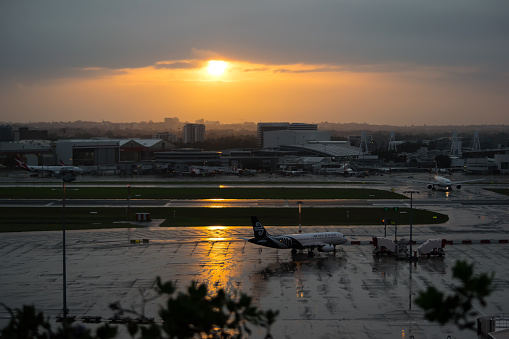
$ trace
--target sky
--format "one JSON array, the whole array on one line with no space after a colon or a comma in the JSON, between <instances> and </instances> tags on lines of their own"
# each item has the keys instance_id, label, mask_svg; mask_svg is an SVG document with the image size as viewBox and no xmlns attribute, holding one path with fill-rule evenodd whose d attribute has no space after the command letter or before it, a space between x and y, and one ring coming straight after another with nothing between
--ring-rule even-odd
<instances>
[{"instance_id":1,"label":"sky","mask_svg":"<svg viewBox=\"0 0 509 339\"><path fill-rule=\"evenodd\" d=\"M230 123L253 122L322 122L403 125L472 125L509 124L509 1L505 0L312 0L184 0L98 0L76 1L49 0L43 1L8 0L0 2L0 122L73 121L77 120L122 122L159 121L172 117L191 122L201 119ZM206 69L210 60L225 61L227 66L223 74L212 74Z\"/></svg>"}]
</instances>

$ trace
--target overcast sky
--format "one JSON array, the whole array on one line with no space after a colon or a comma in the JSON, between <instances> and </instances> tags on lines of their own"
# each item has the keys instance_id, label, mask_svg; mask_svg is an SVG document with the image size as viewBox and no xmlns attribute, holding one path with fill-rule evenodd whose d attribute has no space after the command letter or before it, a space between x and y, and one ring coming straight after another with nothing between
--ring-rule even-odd
<instances>
[{"instance_id":1,"label":"overcast sky","mask_svg":"<svg viewBox=\"0 0 509 339\"><path fill-rule=\"evenodd\" d=\"M447 1L379 0L271 0L241 1L237 0L169 1L92 0L82 1L8 1L0 1L0 121L8 122L85 120L134 121L161 121L166 117L179 117L182 121L218 120L224 123L244 121L336 122L383 123L398 125L421 124L509 124L509 0L489 1L454 0ZM213 78L202 71L207 60L226 60L230 66L224 76Z\"/></svg>"}]
</instances>

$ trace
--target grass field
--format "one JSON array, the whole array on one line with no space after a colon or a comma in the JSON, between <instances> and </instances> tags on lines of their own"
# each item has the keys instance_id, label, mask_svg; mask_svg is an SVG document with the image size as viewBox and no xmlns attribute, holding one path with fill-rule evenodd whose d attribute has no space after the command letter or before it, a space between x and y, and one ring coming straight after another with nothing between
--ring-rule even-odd
<instances>
[{"instance_id":1,"label":"grass field","mask_svg":"<svg viewBox=\"0 0 509 339\"><path fill-rule=\"evenodd\" d=\"M500 194L504 195L509 196L509 189L503 189L491 188L487 188L485 189L499 194Z\"/></svg>"},{"instance_id":2,"label":"grass field","mask_svg":"<svg viewBox=\"0 0 509 339\"><path fill-rule=\"evenodd\" d=\"M406 196L388 191L373 189L341 188L237 188L202 187L155 188L139 187L131 187L129 192L127 187L74 187L68 183L65 194L67 199L126 199L130 192L131 199L145 199L409 199ZM61 199L63 195L62 187L42 187L0 187L0 199Z\"/></svg>"},{"instance_id":3,"label":"grass field","mask_svg":"<svg viewBox=\"0 0 509 339\"><path fill-rule=\"evenodd\" d=\"M144 212L149 213L153 219L164 219L161 227L208 226L247 226L251 225L250 215L257 215L265 225L290 226L295 226L299 224L297 208L134 208L130 208L128 217L126 208L87 208L65 207L65 219L66 229L72 230L83 229L117 228L134 227L128 220L133 221L137 212ZM0 208L2 219L0 226L0 232L36 231L61 230L64 218L62 208L54 207L40 207L36 208L16 207ZM382 219L386 217L394 219L394 211L390 211L386 214L382 208L313 208L302 208L302 223L303 227L311 225L383 225ZM413 208L413 224L434 224L446 222L448 215ZM409 224L409 209L400 207L397 219L397 225Z\"/></svg>"}]
</instances>

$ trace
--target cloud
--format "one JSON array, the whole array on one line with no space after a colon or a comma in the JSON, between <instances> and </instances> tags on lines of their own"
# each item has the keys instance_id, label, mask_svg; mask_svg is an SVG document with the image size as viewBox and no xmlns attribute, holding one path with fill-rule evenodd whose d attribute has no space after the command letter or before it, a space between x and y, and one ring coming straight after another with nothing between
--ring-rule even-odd
<instances>
[{"instance_id":1,"label":"cloud","mask_svg":"<svg viewBox=\"0 0 509 339\"><path fill-rule=\"evenodd\" d=\"M296 70L286 69L282 68L274 70L274 73L323 73L338 72L342 72L345 70L339 67L335 67L331 66L332 67L323 67L308 69L300 69Z\"/></svg>"},{"instance_id":2,"label":"cloud","mask_svg":"<svg viewBox=\"0 0 509 339\"><path fill-rule=\"evenodd\" d=\"M189 60L185 61L165 61L157 62L154 67L156 69L171 69L175 70L180 69L193 69L202 67L202 63L196 60Z\"/></svg>"},{"instance_id":3,"label":"cloud","mask_svg":"<svg viewBox=\"0 0 509 339\"><path fill-rule=\"evenodd\" d=\"M365 65L412 65L436 67L458 65L478 68L490 72L497 71L508 72L509 46L507 42L509 2L505 0L492 0L489 5L475 0L427 1L390 0L386 1L318 0L312 3L304 0L287 1L283 0L262 0L240 3L223 0L201 2L198 10L193 2L172 0L139 2L132 0L121 0L74 2L52 0L53 7L39 1L26 6L22 2L0 1L0 43L2 47L2 61L0 65L0 79L9 76L39 77L64 69L95 67L107 69L137 68L155 64L158 60L200 60L217 59L244 60L251 63L268 65L303 64L349 65L353 67Z\"/></svg>"},{"instance_id":4,"label":"cloud","mask_svg":"<svg viewBox=\"0 0 509 339\"><path fill-rule=\"evenodd\" d=\"M262 72L270 70L268 67L261 67L259 68L244 69L240 71L244 72Z\"/></svg>"},{"instance_id":5,"label":"cloud","mask_svg":"<svg viewBox=\"0 0 509 339\"><path fill-rule=\"evenodd\" d=\"M192 47L191 50L192 55L196 56L198 59L203 60L209 60L213 59L218 60L222 60L225 58L221 56L221 54L215 51L202 49Z\"/></svg>"}]
</instances>

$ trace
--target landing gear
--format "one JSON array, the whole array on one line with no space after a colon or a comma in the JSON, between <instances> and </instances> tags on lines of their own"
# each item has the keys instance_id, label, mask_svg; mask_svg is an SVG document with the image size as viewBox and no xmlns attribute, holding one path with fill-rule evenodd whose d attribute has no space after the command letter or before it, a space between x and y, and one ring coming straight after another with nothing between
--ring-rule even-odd
<instances>
[{"instance_id":1,"label":"landing gear","mask_svg":"<svg viewBox=\"0 0 509 339\"><path fill-rule=\"evenodd\" d=\"M296 254L297 252L298 251L294 248L292 248L291 252L292 254Z\"/></svg>"}]
</instances>

